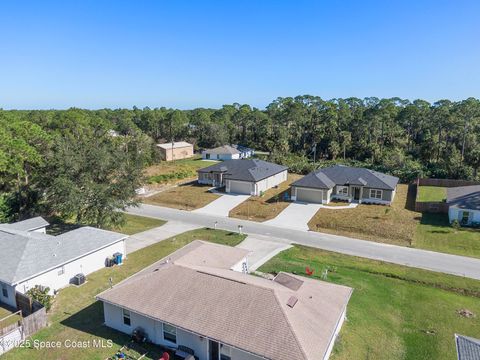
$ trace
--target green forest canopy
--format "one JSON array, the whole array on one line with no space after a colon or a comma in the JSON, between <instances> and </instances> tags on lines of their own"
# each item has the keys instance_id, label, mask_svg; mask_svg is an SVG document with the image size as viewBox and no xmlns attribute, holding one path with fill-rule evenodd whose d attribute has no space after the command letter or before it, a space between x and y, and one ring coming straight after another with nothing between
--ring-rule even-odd
<instances>
[{"instance_id":1,"label":"green forest canopy","mask_svg":"<svg viewBox=\"0 0 480 360\"><path fill-rule=\"evenodd\" d=\"M400 177L404 181L410 181L419 176L446 178L478 179L478 169L480 165L480 101L474 98L458 101L441 100L432 104L422 100L409 101L401 99L355 98L324 100L318 97L306 95L276 99L263 110L240 104L225 105L219 109L198 108L191 110L148 108L87 110L74 108L67 110L0 110L0 174L1 178L0 221L40 211L56 212L63 216L75 217L77 221L96 225L117 221L114 210L130 205L135 190L141 183L141 168L156 160L155 143L160 141L185 140L192 142L197 149L214 147L228 143L237 143L270 153L270 160L288 165L293 172L306 173L318 167L337 162L351 163L387 172ZM109 133L112 128L124 136L112 137ZM313 163L314 153L317 161Z\"/></svg>"}]
</instances>

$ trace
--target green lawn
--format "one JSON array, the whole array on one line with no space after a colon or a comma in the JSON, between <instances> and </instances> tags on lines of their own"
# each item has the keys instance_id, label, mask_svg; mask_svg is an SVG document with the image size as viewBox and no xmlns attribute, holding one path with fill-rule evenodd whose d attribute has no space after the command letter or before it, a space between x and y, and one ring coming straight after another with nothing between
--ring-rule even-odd
<instances>
[{"instance_id":1,"label":"green lawn","mask_svg":"<svg viewBox=\"0 0 480 360\"><path fill-rule=\"evenodd\" d=\"M166 221L158 219L129 214L124 214L126 221L122 226L114 228L109 228L108 230L116 231L125 234L130 235L145 231L157 227L162 226Z\"/></svg>"},{"instance_id":2,"label":"green lawn","mask_svg":"<svg viewBox=\"0 0 480 360\"><path fill-rule=\"evenodd\" d=\"M449 223L447 214L437 214L423 213L421 217L419 224L417 225L416 236L415 235L413 246L420 248L436 251L444 252L467 256L480 258L480 230L471 228L462 228L457 230L451 227Z\"/></svg>"},{"instance_id":3,"label":"green lawn","mask_svg":"<svg viewBox=\"0 0 480 360\"><path fill-rule=\"evenodd\" d=\"M2 360L58 359L67 360L103 360L109 356L113 355L115 351L129 341L129 336L110 329L103 325L103 312L101 303L95 301L94 296L109 287L108 278L112 278L114 284L119 282L194 240L199 239L234 246L241 242L246 236L219 230L207 229L200 229L184 233L130 254L122 266L111 268L106 268L89 275L85 284L79 288L69 287L60 291L56 298L49 316L50 326L38 332L32 339L63 342L68 339L72 340L87 341L101 338L114 340L114 348L67 349L63 347L59 349L40 350L28 348L14 349L3 356ZM145 359L158 359L162 352L160 348L155 346L149 346L150 353Z\"/></svg>"},{"instance_id":4,"label":"green lawn","mask_svg":"<svg viewBox=\"0 0 480 360\"><path fill-rule=\"evenodd\" d=\"M15 323L16 322L21 319L20 315L13 315L12 311L1 306L0 304L0 329Z\"/></svg>"},{"instance_id":5,"label":"green lawn","mask_svg":"<svg viewBox=\"0 0 480 360\"><path fill-rule=\"evenodd\" d=\"M440 202L445 200L446 198L446 188L444 187L426 186L419 186L418 189L417 201L420 202Z\"/></svg>"},{"instance_id":6,"label":"green lawn","mask_svg":"<svg viewBox=\"0 0 480 360\"><path fill-rule=\"evenodd\" d=\"M285 271L303 274L307 265L315 270L313 277L319 277L326 266L332 270L328 276L328 281L352 287L354 291L348 307L347 318L336 344L332 356L332 360L368 359L409 360L456 359L454 333L480 338L480 282L473 280L364 259L298 246L281 253L258 270L273 273ZM476 314L476 318L464 318L456 312L461 309L467 309Z\"/></svg>"}]
</instances>

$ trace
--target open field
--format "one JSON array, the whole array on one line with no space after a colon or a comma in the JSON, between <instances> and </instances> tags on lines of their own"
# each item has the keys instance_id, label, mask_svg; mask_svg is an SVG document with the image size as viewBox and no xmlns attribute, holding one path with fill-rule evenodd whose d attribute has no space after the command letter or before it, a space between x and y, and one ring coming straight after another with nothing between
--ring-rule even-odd
<instances>
[{"instance_id":1,"label":"open field","mask_svg":"<svg viewBox=\"0 0 480 360\"><path fill-rule=\"evenodd\" d=\"M290 184L303 176L299 175L293 174L288 174L287 181L284 182L277 187L267 190L263 196L253 196L230 211L229 216L233 217L261 222L272 219L275 217L288 206L291 202L284 200L284 193L290 190Z\"/></svg>"},{"instance_id":2,"label":"open field","mask_svg":"<svg viewBox=\"0 0 480 360\"><path fill-rule=\"evenodd\" d=\"M285 271L304 275L306 266L315 269L313 277L320 278L323 269L330 268L327 281L353 287L354 291L348 307L347 318L336 344L332 356L332 360L368 359L409 360L456 359L454 333L480 338L480 323L477 319L480 315L480 282L474 280L344 255L329 252L306 247L296 246L281 253L260 268L259 271L274 273ZM457 313L462 309L468 309L475 314L477 318L466 318Z\"/></svg>"},{"instance_id":3,"label":"open field","mask_svg":"<svg viewBox=\"0 0 480 360\"><path fill-rule=\"evenodd\" d=\"M143 199L144 203L169 207L184 210L193 210L204 206L217 199L219 195L207 191L212 187L209 185L201 185L195 182L176 186Z\"/></svg>"},{"instance_id":4,"label":"open field","mask_svg":"<svg viewBox=\"0 0 480 360\"><path fill-rule=\"evenodd\" d=\"M446 188L444 187L426 186L419 186L417 192L418 190L417 201L420 202L441 202L446 200Z\"/></svg>"},{"instance_id":5,"label":"open field","mask_svg":"<svg viewBox=\"0 0 480 360\"><path fill-rule=\"evenodd\" d=\"M183 181L196 179L197 175L196 169L197 170L211 165L215 163L211 161L202 161L200 156L197 155L195 158L173 161L168 162L164 161L146 168L144 172L148 184L174 184Z\"/></svg>"},{"instance_id":6,"label":"open field","mask_svg":"<svg viewBox=\"0 0 480 360\"><path fill-rule=\"evenodd\" d=\"M415 234L417 222L416 218L420 216L420 214L407 209L408 185L399 184L392 206L372 205L368 205L360 204L357 208L339 210L325 209L320 209L313 218L309 221L309 229L316 231L337 234L354 237L359 237L363 239L389 243L406 246L411 246Z\"/></svg>"},{"instance_id":7,"label":"open field","mask_svg":"<svg viewBox=\"0 0 480 360\"><path fill-rule=\"evenodd\" d=\"M436 251L452 253L459 255L474 257L480 257L480 233L479 229L467 228L461 228L457 230L450 226L447 214L435 214L423 213L417 228L416 235L412 246L420 248Z\"/></svg>"},{"instance_id":8,"label":"open field","mask_svg":"<svg viewBox=\"0 0 480 360\"><path fill-rule=\"evenodd\" d=\"M119 227L110 228L106 229L122 233L124 234L131 235L151 229L157 227L161 226L167 222L159 219L157 219L129 214L124 214L126 221L123 225Z\"/></svg>"},{"instance_id":9,"label":"open field","mask_svg":"<svg viewBox=\"0 0 480 360\"><path fill-rule=\"evenodd\" d=\"M100 302L94 301L94 296L109 287L108 279L112 277L113 283L117 283L194 240L199 239L234 246L243 240L245 236L220 230L200 229L185 233L130 254L122 266L102 269L88 276L85 284L78 288L73 286L61 290L57 296L49 316L50 326L38 332L32 339L64 342L65 340L90 341L97 339L111 339L114 344L113 348L64 348L38 350L31 348L14 349L3 356L2 360L54 359L71 360L102 360L112 355L122 346L130 340L129 336L103 326L103 308ZM146 346L150 351L146 359L159 359L162 353L161 349L156 346Z\"/></svg>"}]
</instances>

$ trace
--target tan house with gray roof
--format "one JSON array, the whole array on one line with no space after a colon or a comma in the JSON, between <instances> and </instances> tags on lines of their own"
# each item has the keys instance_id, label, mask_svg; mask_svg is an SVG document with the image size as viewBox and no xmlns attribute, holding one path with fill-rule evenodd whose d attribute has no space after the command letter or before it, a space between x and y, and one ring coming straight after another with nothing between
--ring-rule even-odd
<instances>
[{"instance_id":1,"label":"tan house with gray roof","mask_svg":"<svg viewBox=\"0 0 480 360\"><path fill-rule=\"evenodd\" d=\"M151 342L174 349L188 347L199 360L255 360L260 359L287 360L328 359L334 342L345 318L347 304L352 292L350 288L287 273L280 273L272 280L250 275L234 269L246 269L245 265L238 267L239 262L245 264L246 250L208 243L194 242L163 260L97 296L104 304L105 325L129 334L137 327L142 327Z\"/></svg>"}]
</instances>

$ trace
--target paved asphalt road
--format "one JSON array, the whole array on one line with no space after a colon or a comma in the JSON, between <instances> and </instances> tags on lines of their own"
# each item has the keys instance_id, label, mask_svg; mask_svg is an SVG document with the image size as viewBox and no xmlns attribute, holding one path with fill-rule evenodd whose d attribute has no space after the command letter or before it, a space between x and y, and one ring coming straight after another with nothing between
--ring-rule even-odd
<instances>
[{"instance_id":1,"label":"paved asphalt road","mask_svg":"<svg viewBox=\"0 0 480 360\"><path fill-rule=\"evenodd\" d=\"M189 223L193 225L208 227L213 227L216 221L218 228L230 231L238 231L238 225L243 226L243 232L252 235L266 236L271 241L295 243L341 253L414 267L462 276L480 280L480 259L458 256L411 248L372 242L346 237L307 231L283 228L266 224L231 218L221 217L144 204L139 207L128 209L129 213L172 221L179 221Z\"/></svg>"}]
</instances>

